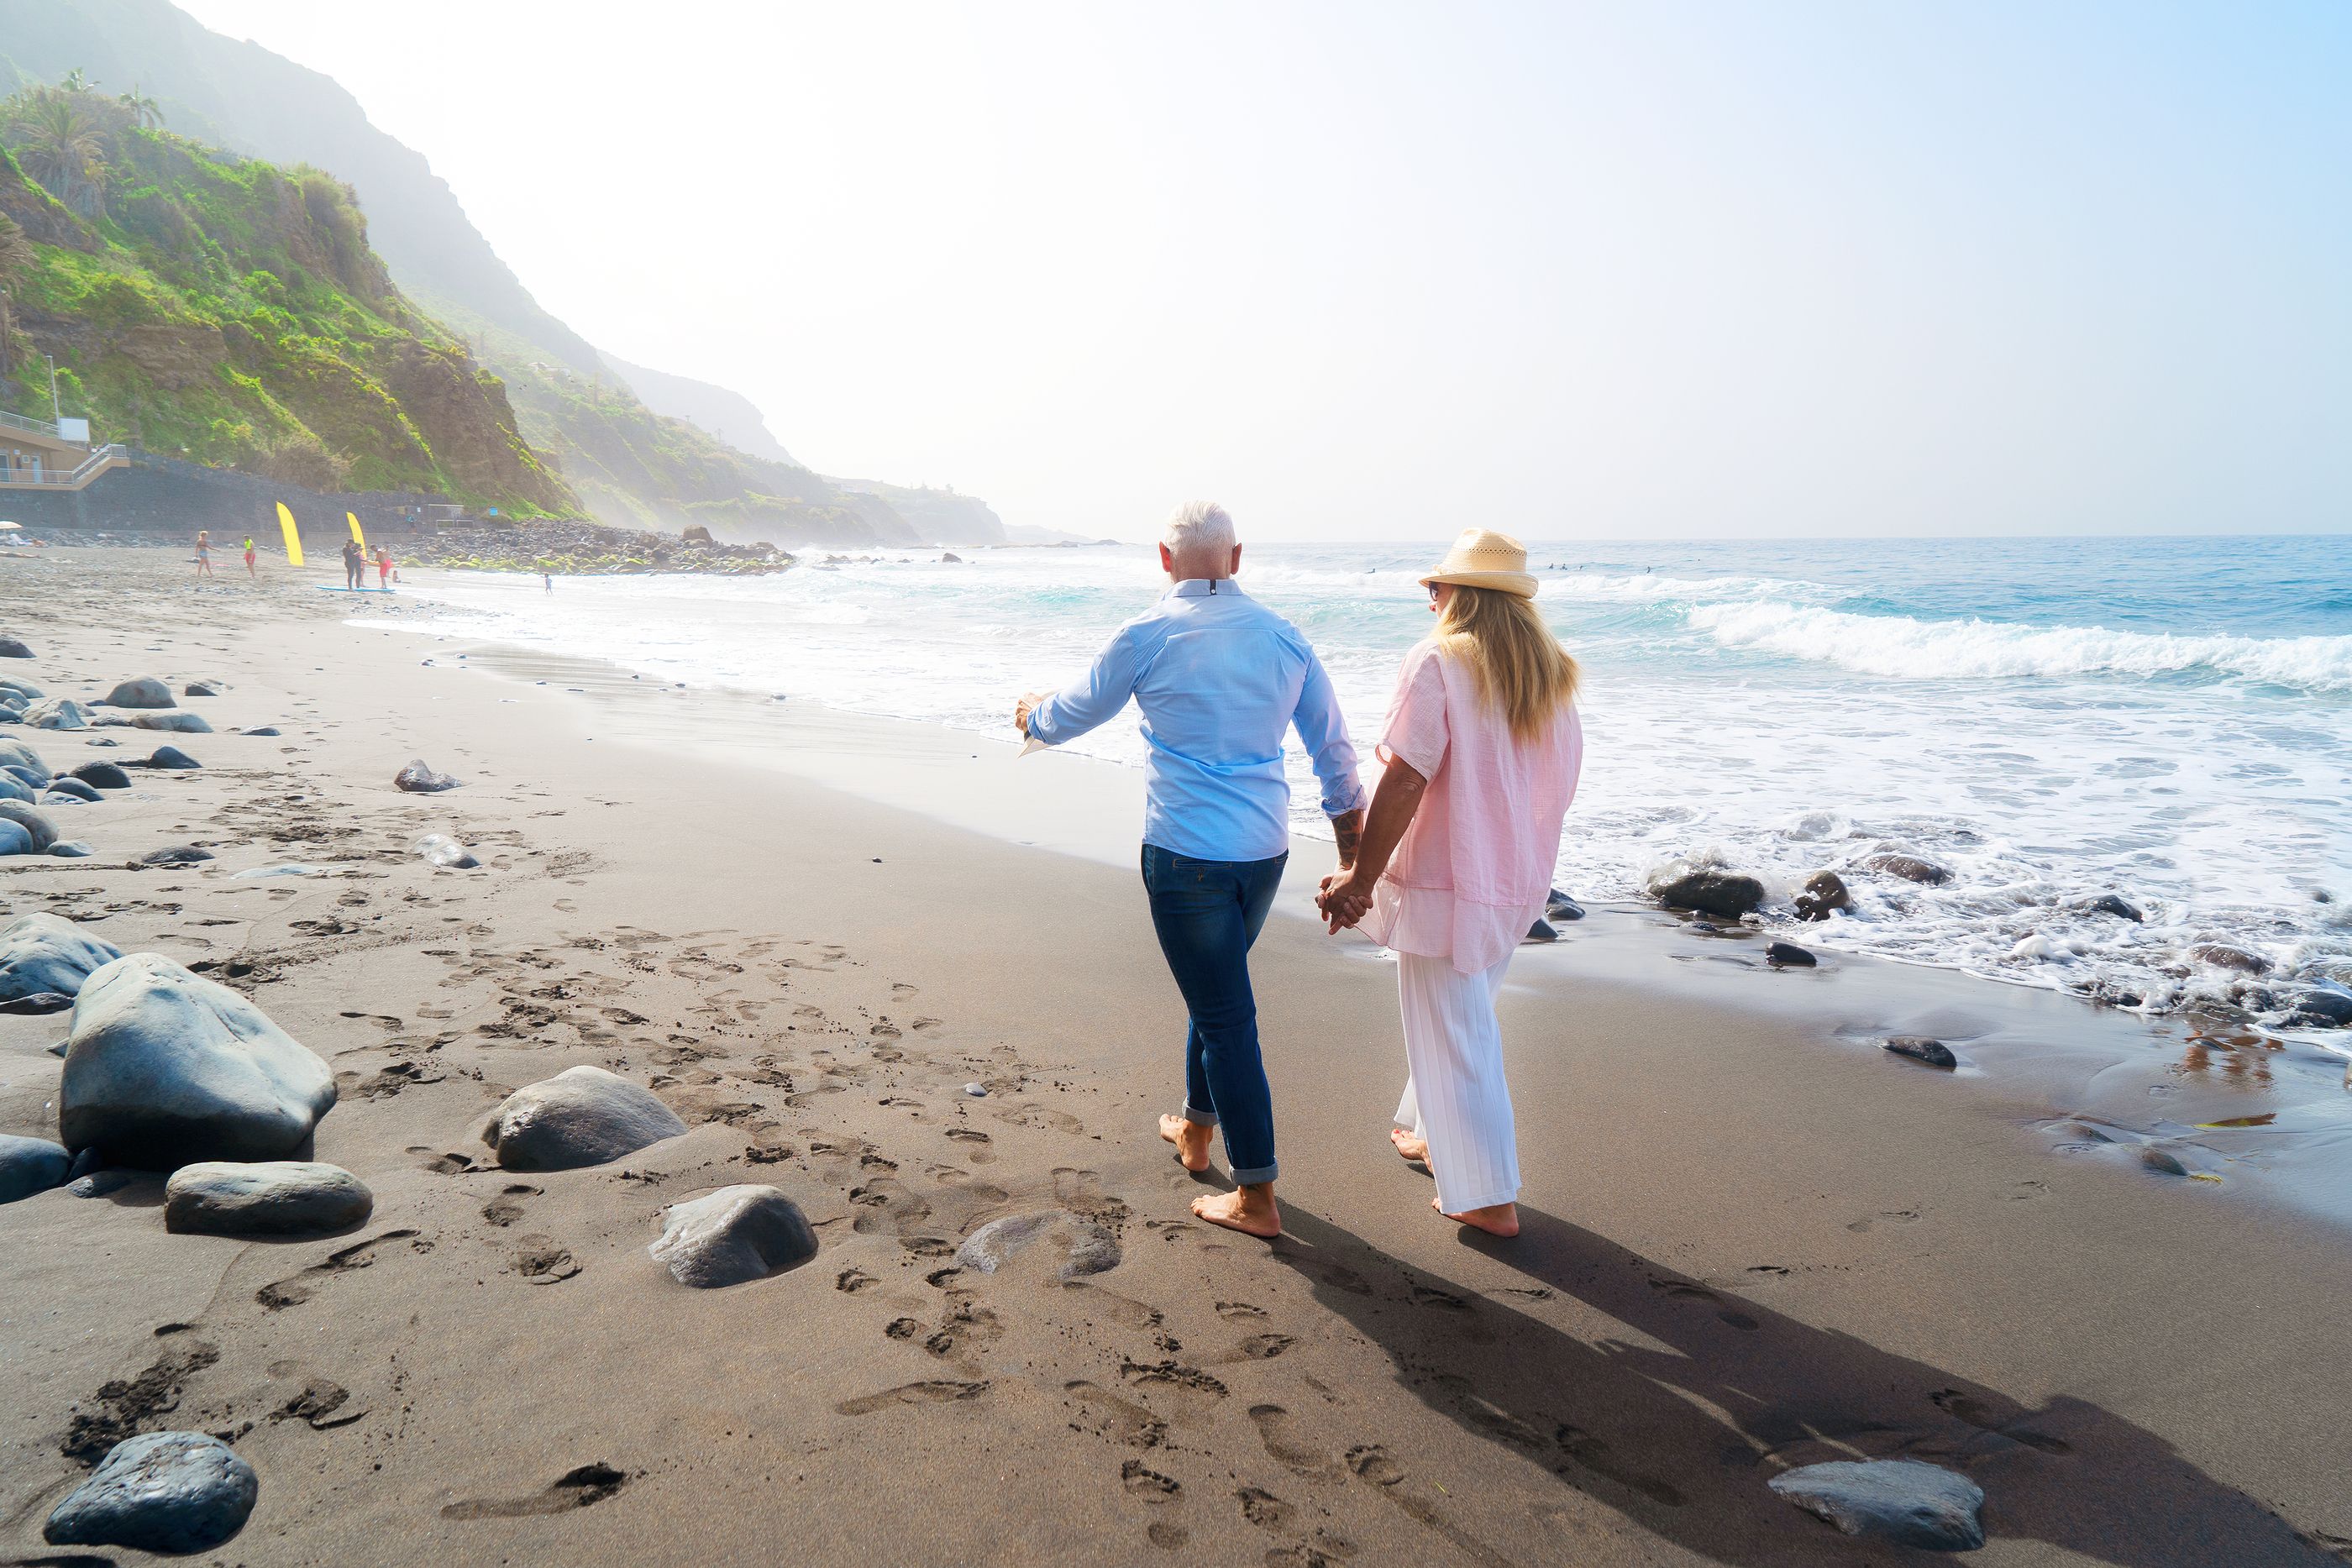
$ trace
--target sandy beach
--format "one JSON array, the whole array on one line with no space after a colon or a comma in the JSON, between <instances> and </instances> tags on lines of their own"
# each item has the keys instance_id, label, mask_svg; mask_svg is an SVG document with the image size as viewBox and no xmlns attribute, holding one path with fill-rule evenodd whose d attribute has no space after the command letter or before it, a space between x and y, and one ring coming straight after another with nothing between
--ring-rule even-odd
<instances>
[{"instance_id":1,"label":"sandy beach","mask_svg":"<svg viewBox=\"0 0 2352 1568\"><path fill-rule=\"evenodd\" d=\"M55 549L0 561L0 627L36 650L5 672L85 699L131 675L226 680L204 736L7 729L57 768L171 738L204 763L52 814L91 859L0 858L0 914L64 914L117 946L210 968L331 1065L341 1093L315 1148L374 1190L373 1218L345 1235L279 1243L165 1232L160 1176L0 1206L0 1549L9 1561L68 1562L41 1542L42 1521L116 1438L166 1427L218 1434L258 1471L260 1501L219 1563L1516 1563L1816 1565L1911 1561L1910 1549L1845 1538L1766 1489L1771 1475L1822 1458L1918 1457L1982 1485L1987 1564L2324 1564L2352 1555L2340 1437L2352 1377L2337 1347L2352 1283L2340 1167L2342 1068L1938 972L1853 960L1774 974L1749 940L1695 936L1661 912L1606 907L1521 956L1502 1005L1527 1178L1521 1237L1496 1242L1443 1222L1384 1136L1402 1076L1392 970L1360 939L1326 937L1307 898L1330 849L1302 840L1254 965L1278 1116L1286 1238L1268 1247L1200 1225L1153 1116L1174 1106L1182 1023L1132 864L1139 779L1084 758L1029 760L969 736L369 626L293 572L192 587L177 551ZM691 1130L607 1166L527 1176L499 1168L479 1133L508 1092L582 1063L649 1084ZM822 1244L806 1266L724 1291L686 1289L647 1255L665 1207L732 1183L773 1183L803 1207ZM1055 1208L1115 1233L1118 1267L1066 1282L1046 1247L982 1275L952 1256L988 1220ZM62 1016L0 1018L0 1133L55 1137ZM2276 1112L2293 1131L2211 1129L2167 1176L2140 1163L2132 1129ZM1963 1071L1937 1073L1878 1048L1896 1032L1947 1040ZM444 795L398 793L392 776L414 757L464 780ZM436 869L413 845L436 832L472 846L479 869ZM212 852L199 865L131 869L132 857L174 843Z\"/></svg>"}]
</instances>

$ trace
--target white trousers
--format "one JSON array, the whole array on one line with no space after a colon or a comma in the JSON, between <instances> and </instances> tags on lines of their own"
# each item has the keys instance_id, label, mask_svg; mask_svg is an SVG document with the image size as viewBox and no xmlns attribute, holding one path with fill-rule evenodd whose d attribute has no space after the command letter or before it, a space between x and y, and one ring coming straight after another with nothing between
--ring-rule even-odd
<instances>
[{"instance_id":1,"label":"white trousers","mask_svg":"<svg viewBox=\"0 0 2352 1568\"><path fill-rule=\"evenodd\" d=\"M1496 1003L1512 955L1478 974L1463 975L1449 959L1399 953L1397 958L1409 1078L1394 1120L1426 1143L1441 1209L1450 1215L1516 1201L1520 1186L1512 1105L1505 1077Z\"/></svg>"}]
</instances>

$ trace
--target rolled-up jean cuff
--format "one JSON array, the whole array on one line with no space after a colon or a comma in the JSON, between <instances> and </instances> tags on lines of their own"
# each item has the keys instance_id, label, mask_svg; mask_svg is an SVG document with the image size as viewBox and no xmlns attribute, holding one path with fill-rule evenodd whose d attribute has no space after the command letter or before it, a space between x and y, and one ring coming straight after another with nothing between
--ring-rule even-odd
<instances>
[{"instance_id":1,"label":"rolled-up jean cuff","mask_svg":"<svg viewBox=\"0 0 2352 1568\"><path fill-rule=\"evenodd\" d=\"M1233 1169L1230 1174L1232 1181L1237 1186L1246 1186L1273 1183L1278 1177L1278 1165L1270 1164L1266 1166L1249 1170Z\"/></svg>"},{"instance_id":2,"label":"rolled-up jean cuff","mask_svg":"<svg viewBox=\"0 0 2352 1568\"><path fill-rule=\"evenodd\" d=\"M1215 1112L1199 1109L1188 1102L1183 1106L1182 1118L1189 1123L1199 1125L1213 1127L1219 1125L1219 1117Z\"/></svg>"}]
</instances>

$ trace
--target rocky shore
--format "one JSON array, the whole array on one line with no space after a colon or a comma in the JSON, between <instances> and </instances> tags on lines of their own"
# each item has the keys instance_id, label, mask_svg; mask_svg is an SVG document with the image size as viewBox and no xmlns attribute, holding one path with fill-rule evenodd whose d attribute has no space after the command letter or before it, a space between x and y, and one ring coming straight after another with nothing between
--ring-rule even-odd
<instances>
[{"instance_id":1,"label":"rocky shore","mask_svg":"<svg viewBox=\"0 0 2352 1568\"><path fill-rule=\"evenodd\" d=\"M760 575L790 570L797 558L768 542L739 544L715 540L704 528L689 528L684 537L572 521L517 521L371 535L371 543L391 549L398 565L573 576L669 573ZM10 549L37 551L53 548L156 549L191 554L193 536L146 530L28 529L6 537ZM242 572L234 540L215 532L213 562L216 573ZM305 546L314 563L331 560L341 541L309 537ZM253 535L265 553L274 558L280 554L275 526Z\"/></svg>"}]
</instances>

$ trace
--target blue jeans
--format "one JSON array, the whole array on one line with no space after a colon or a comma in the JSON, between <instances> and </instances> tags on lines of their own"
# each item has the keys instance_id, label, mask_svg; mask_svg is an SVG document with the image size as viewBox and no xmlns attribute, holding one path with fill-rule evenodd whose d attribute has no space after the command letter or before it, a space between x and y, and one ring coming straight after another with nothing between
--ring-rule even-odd
<instances>
[{"instance_id":1,"label":"blue jeans","mask_svg":"<svg viewBox=\"0 0 2352 1568\"><path fill-rule=\"evenodd\" d=\"M1232 1180L1242 1185L1274 1181L1276 1175L1270 1089L1263 1068L1247 956L1265 923L1288 856L1239 863L1191 859L1147 843L1141 850L1141 869L1156 934L1191 1015L1186 1045L1186 1121L1223 1129Z\"/></svg>"}]
</instances>

